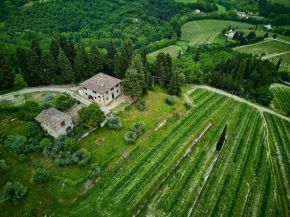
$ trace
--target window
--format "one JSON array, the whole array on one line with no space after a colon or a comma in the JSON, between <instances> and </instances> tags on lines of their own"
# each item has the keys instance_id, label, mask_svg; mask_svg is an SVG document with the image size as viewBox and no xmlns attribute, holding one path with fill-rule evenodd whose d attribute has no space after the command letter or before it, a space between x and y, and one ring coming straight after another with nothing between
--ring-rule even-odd
<instances>
[{"instance_id":1,"label":"window","mask_svg":"<svg viewBox=\"0 0 290 217\"><path fill-rule=\"evenodd\" d=\"M65 121L62 121L61 124L62 127L65 126Z\"/></svg>"},{"instance_id":2,"label":"window","mask_svg":"<svg viewBox=\"0 0 290 217\"><path fill-rule=\"evenodd\" d=\"M118 83L115 87L117 88L119 85Z\"/></svg>"},{"instance_id":3,"label":"window","mask_svg":"<svg viewBox=\"0 0 290 217\"><path fill-rule=\"evenodd\" d=\"M84 94L87 95L87 93Z\"/></svg>"},{"instance_id":4,"label":"window","mask_svg":"<svg viewBox=\"0 0 290 217\"><path fill-rule=\"evenodd\" d=\"M95 93L97 92L93 91L94 94L97 94Z\"/></svg>"},{"instance_id":5,"label":"window","mask_svg":"<svg viewBox=\"0 0 290 217\"><path fill-rule=\"evenodd\" d=\"M106 94L110 93L108 92L107 90Z\"/></svg>"},{"instance_id":6,"label":"window","mask_svg":"<svg viewBox=\"0 0 290 217\"><path fill-rule=\"evenodd\" d=\"M119 92L117 89L117 94Z\"/></svg>"},{"instance_id":7,"label":"window","mask_svg":"<svg viewBox=\"0 0 290 217\"><path fill-rule=\"evenodd\" d=\"M98 98L101 98L99 95Z\"/></svg>"},{"instance_id":8,"label":"window","mask_svg":"<svg viewBox=\"0 0 290 217\"><path fill-rule=\"evenodd\" d=\"M86 89L88 88L84 87L85 90L88 90Z\"/></svg>"},{"instance_id":9,"label":"window","mask_svg":"<svg viewBox=\"0 0 290 217\"><path fill-rule=\"evenodd\" d=\"M107 99L108 101L108 96Z\"/></svg>"},{"instance_id":10,"label":"window","mask_svg":"<svg viewBox=\"0 0 290 217\"><path fill-rule=\"evenodd\" d=\"M115 87L111 88L111 91L115 90L114 89L114 88Z\"/></svg>"},{"instance_id":11,"label":"window","mask_svg":"<svg viewBox=\"0 0 290 217\"><path fill-rule=\"evenodd\" d=\"M97 99L96 96L95 99Z\"/></svg>"}]
</instances>

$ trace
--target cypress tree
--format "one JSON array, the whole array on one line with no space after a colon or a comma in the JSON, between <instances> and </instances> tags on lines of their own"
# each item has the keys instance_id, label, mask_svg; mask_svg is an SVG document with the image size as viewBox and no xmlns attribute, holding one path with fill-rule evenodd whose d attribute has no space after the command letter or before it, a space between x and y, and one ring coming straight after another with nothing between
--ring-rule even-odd
<instances>
[{"instance_id":1,"label":"cypress tree","mask_svg":"<svg viewBox=\"0 0 290 217\"><path fill-rule=\"evenodd\" d=\"M103 72L104 68L103 67L103 60L101 55L97 47L93 45L90 49L89 60L90 65L89 69L89 73L91 77L92 76L100 72Z\"/></svg>"},{"instance_id":2,"label":"cypress tree","mask_svg":"<svg viewBox=\"0 0 290 217\"><path fill-rule=\"evenodd\" d=\"M59 42L60 50L61 48L66 55L67 52L68 44L66 39L65 36L61 35L60 35L58 39L58 44Z\"/></svg>"},{"instance_id":3,"label":"cypress tree","mask_svg":"<svg viewBox=\"0 0 290 217\"><path fill-rule=\"evenodd\" d=\"M141 53L142 62L144 69L144 77L146 85L146 86L143 87L143 94L146 94L149 86L150 85L149 82L149 75L150 77L148 70L148 64L146 52L145 48L142 48Z\"/></svg>"},{"instance_id":4,"label":"cypress tree","mask_svg":"<svg viewBox=\"0 0 290 217\"><path fill-rule=\"evenodd\" d=\"M165 83L163 82L165 82L163 77L165 74L166 69L166 65L165 54L163 53L159 53L157 56L155 64L155 76L156 74L159 78L159 84L161 85Z\"/></svg>"},{"instance_id":5,"label":"cypress tree","mask_svg":"<svg viewBox=\"0 0 290 217\"><path fill-rule=\"evenodd\" d=\"M200 57L199 56L199 51L197 51L195 55L194 60L195 62L199 62Z\"/></svg>"},{"instance_id":6,"label":"cypress tree","mask_svg":"<svg viewBox=\"0 0 290 217\"><path fill-rule=\"evenodd\" d=\"M14 83L15 74L13 72L11 67L8 63L7 59L5 58L1 52L0 53L0 87L11 87Z\"/></svg>"},{"instance_id":7,"label":"cypress tree","mask_svg":"<svg viewBox=\"0 0 290 217\"><path fill-rule=\"evenodd\" d=\"M59 54L60 46L57 40L53 39L52 39L50 43L50 45L49 50L51 54L54 58L56 61L57 59Z\"/></svg>"},{"instance_id":8,"label":"cypress tree","mask_svg":"<svg viewBox=\"0 0 290 217\"><path fill-rule=\"evenodd\" d=\"M217 143L216 150L219 151L220 151L224 143L226 134L227 126L227 124L224 128L222 133Z\"/></svg>"},{"instance_id":9,"label":"cypress tree","mask_svg":"<svg viewBox=\"0 0 290 217\"><path fill-rule=\"evenodd\" d=\"M32 49L28 52L27 59L27 71L26 69L23 73L23 79L27 82L29 86L36 86L41 84L42 83L41 78L41 73L40 58L36 52Z\"/></svg>"},{"instance_id":10,"label":"cypress tree","mask_svg":"<svg viewBox=\"0 0 290 217\"><path fill-rule=\"evenodd\" d=\"M172 72L172 60L171 56L167 53L166 58L167 72L164 74L166 75L165 78L167 82L168 85L169 82L170 78L171 78L173 73Z\"/></svg>"},{"instance_id":11,"label":"cypress tree","mask_svg":"<svg viewBox=\"0 0 290 217\"><path fill-rule=\"evenodd\" d=\"M73 67L75 56L76 58L76 51L75 46L72 35L70 35L67 43L67 52L65 53L71 64Z\"/></svg>"},{"instance_id":12,"label":"cypress tree","mask_svg":"<svg viewBox=\"0 0 290 217\"><path fill-rule=\"evenodd\" d=\"M22 74L26 73L27 69L28 71L27 58L25 52L21 49L17 47L16 52L16 54L18 66L20 69Z\"/></svg>"},{"instance_id":13,"label":"cypress tree","mask_svg":"<svg viewBox=\"0 0 290 217\"><path fill-rule=\"evenodd\" d=\"M130 68L135 69L138 75L138 79L140 84L142 88L142 93L144 93L146 89L147 92L147 85L146 81L144 68L142 62L140 62L140 60L135 56L132 61L130 67Z\"/></svg>"},{"instance_id":14,"label":"cypress tree","mask_svg":"<svg viewBox=\"0 0 290 217\"><path fill-rule=\"evenodd\" d=\"M137 70L133 69L134 68L129 68L126 73L126 77L122 80L122 84L124 92L124 94L129 96L133 99L137 97L137 98L141 96L142 92L142 85L140 84L139 77L141 75L138 75Z\"/></svg>"},{"instance_id":15,"label":"cypress tree","mask_svg":"<svg viewBox=\"0 0 290 217\"><path fill-rule=\"evenodd\" d=\"M130 59L127 53L126 46L127 45L123 45L121 51L120 59L120 63L121 69L120 68L121 74L122 79L124 77L127 70L130 64Z\"/></svg>"},{"instance_id":16,"label":"cypress tree","mask_svg":"<svg viewBox=\"0 0 290 217\"><path fill-rule=\"evenodd\" d=\"M74 81L74 73L71 66L69 61L67 57L66 57L64 52L61 48L58 58L58 68L61 74L62 79L64 83L69 83L73 81Z\"/></svg>"},{"instance_id":17,"label":"cypress tree","mask_svg":"<svg viewBox=\"0 0 290 217\"><path fill-rule=\"evenodd\" d=\"M89 77L89 62L88 55L84 47L85 46L79 46L77 50L77 54L75 60L74 69L75 75L75 79L76 81L80 81L84 79Z\"/></svg>"},{"instance_id":18,"label":"cypress tree","mask_svg":"<svg viewBox=\"0 0 290 217\"><path fill-rule=\"evenodd\" d=\"M177 72L174 72L171 78L168 89L169 93L169 94L174 95L181 96L182 91L181 90L181 84L179 80L179 77Z\"/></svg>"},{"instance_id":19,"label":"cypress tree","mask_svg":"<svg viewBox=\"0 0 290 217\"><path fill-rule=\"evenodd\" d=\"M278 71L280 67L282 59L283 58L280 58L276 66L276 71Z\"/></svg>"},{"instance_id":20,"label":"cypress tree","mask_svg":"<svg viewBox=\"0 0 290 217\"><path fill-rule=\"evenodd\" d=\"M114 64L114 68L113 72L115 73L113 73L115 77L122 79L121 68L120 62L119 59L120 59L118 53L115 57Z\"/></svg>"},{"instance_id":21,"label":"cypress tree","mask_svg":"<svg viewBox=\"0 0 290 217\"><path fill-rule=\"evenodd\" d=\"M43 72L41 77L43 85L44 84L51 84L53 81L55 74L56 76L57 68L57 63L56 61L50 52L44 51L42 54L41 58L41 62L42 72Z\"/></svg>"},{"instance_id":22,"label":"cypress tree","mask_svg":"<svg viewBox=\"0 0 290 217\"><path fill-rule=\"evenodd\" d=\"M117 55L117 51L115 46L113 42L112 41L111 39L107 50L106 67L106 73L112 75L113 75L113 73L115 66L115 56Z\"/></svg>"}]
</instances>

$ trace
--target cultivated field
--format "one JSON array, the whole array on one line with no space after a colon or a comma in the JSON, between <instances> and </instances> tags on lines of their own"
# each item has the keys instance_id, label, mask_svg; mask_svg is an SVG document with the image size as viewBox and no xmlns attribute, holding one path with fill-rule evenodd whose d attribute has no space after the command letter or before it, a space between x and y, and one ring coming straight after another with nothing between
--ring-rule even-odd
<instances>
[{"instance_id":1,"label":"cultivated field","mask_svg":"<svg viewBox=\"0 0 290 217\"><path fill-rule=\"evenodd\" d=\"M280 85L278 86L274 86L270 89L273 91L274 95L273 104L275 108L281 111L287 115L289 114L290 116L290 87Z\"/></svg>"},{"instance_id":2,"label":"cultivated field","mask_svg":"<svg viewBox=\"0 0 290 217\"><path fill-rule=\"evenodd\" d=\"M275 64L277 64L280 59L282 58L282 59L279 71L286 71L290 72L290 50L289 52L279 55L271 57L267 59Z\"/></svg>"},{"instance_id":3,"label":"cultivated field","mask_svg":"<svg viewBox=\"0 0 290 217\"><path fill-rule=\"evenodd\" d=\"M183 25L182 27L182 31L181 40L188 41L190 45L203 44L208 43L212 43L222 30L231 26L235 28L242 29L247 29L254 26L250 24L242 23L231 21L208 20L207 20L198 20L200 21L195 21L189 22Z\"/></svg>"},{"instance_id":4,"label":"cultivated field","mask_svg":"<svg viewBox=\"0 0 290 217\"><path fill-rule=\"evenodd\" d=\"M290 189L290 157L289 152L290 136L290 122L281 119L269 114L262 113L256 109L222 95L202 89L196 89L188 95L193 104L193 108L184 115L176 114L167 119L166 124L156 131L152 131L146 140L140 141L131 151L128 158L121 160L100 179L96 187L88 194L63 211L63 213L72 216L86 215L127 216L137 215L142 216L288 216ZM220 152L216 152L216 144L223 130L227 124L226 142Z\"/></svg>"},{"instance_id":5,"label":"cultivated field","mask_svg":"<svg viewBox=\"0 0 290 217\"><path fill-rule=\"evenodd\" d=\"M166 47L162 49L158 50L148 54L149 56L156 57L159 53L163 53L162 52L166 54L167 53L172 57L177 57L179 53L180 50L182 55L183 53L183 51L181 47L175 45L171 45L171 46Z\"/></svg>"}]
</instances>

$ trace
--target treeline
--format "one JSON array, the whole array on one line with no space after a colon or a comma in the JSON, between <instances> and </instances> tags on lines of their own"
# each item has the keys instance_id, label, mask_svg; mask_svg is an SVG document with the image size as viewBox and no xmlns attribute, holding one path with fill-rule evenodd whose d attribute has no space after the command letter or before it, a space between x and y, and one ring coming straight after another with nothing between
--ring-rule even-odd
<instances>
[{"instance_id":1,"label":"treeline","mask_svg":"<svg viewBox=\"0 0 290 217\"><path fill-rule=\"evenodd\" d=\"M251 31L250 33L246 35L243 31L238 31L233 35L233 39L239 41L239 45L244 45L252 43L256 43L264 40L264 37L268 37L268 33L265 34L265 36L257 36L255 32L256 31Z\"/></svg>"}]
</instances>

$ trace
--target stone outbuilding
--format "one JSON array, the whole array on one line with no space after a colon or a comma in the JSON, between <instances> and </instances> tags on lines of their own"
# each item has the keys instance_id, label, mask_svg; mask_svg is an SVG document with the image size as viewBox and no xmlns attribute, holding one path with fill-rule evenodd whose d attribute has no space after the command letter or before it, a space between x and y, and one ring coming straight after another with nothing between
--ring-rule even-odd
<instances>
[{"instance_id":1,"label":"stone outbuilding","mask_svg":"<svg viewBox=\"0 0 290 217\"><path fill-rule=\"evenodd\" d=\"M105 106L121 95L122 91L121 84L121 80L103 73L99 73L85 81L80 84L79 94L101 105L101 106Z\"/></svg>"},{"instance_id":2,"label":"stone outbuilding","mask_svg":"<svg viewBox=\"0 0 290 217\"><path fill-rule=\"evenodd\" d=\"M39 122L41 123L41 127L49 134L55 138L57 138L62 135L66 135L73 127L73 123L71 117L68 115L54 108L50 108L41 112L35 119Z\"/></svg>"}]
</instances>

